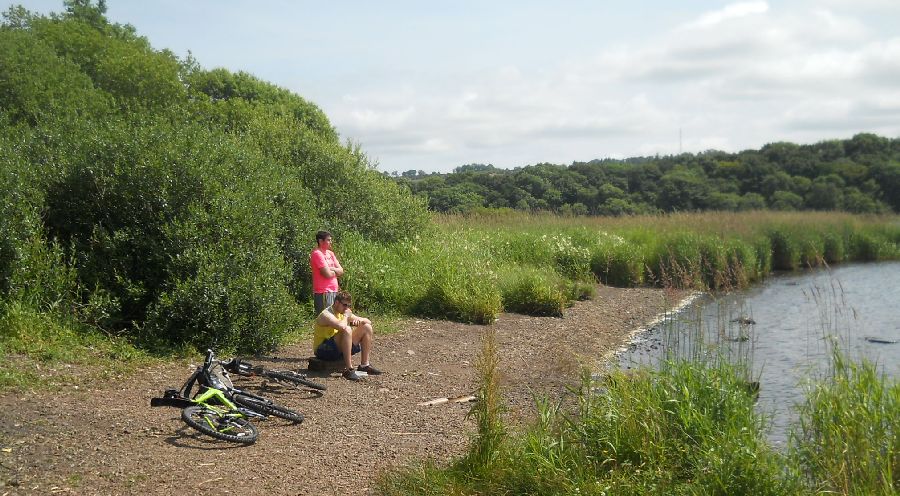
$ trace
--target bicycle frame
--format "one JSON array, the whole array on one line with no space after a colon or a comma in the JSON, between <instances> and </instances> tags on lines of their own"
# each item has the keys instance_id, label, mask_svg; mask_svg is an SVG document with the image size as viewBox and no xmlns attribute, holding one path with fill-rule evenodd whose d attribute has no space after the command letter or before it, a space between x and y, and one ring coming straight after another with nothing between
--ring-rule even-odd
<instances>
[{"instance_id":1,"label":"bicycle frame","mask_svg":"<svg viewBox=\"0 0 900 496\"><path fill-rule=\"evenodd\" d=\"M193 403L200 404L209 408L225 413L236 410L241 410L238 406L228 399L226 395L220 390L212 388L206 388L206 390L191 400ZM210 404L209 400L214 398L220 404Z\"/></svg>"}]
</instances>

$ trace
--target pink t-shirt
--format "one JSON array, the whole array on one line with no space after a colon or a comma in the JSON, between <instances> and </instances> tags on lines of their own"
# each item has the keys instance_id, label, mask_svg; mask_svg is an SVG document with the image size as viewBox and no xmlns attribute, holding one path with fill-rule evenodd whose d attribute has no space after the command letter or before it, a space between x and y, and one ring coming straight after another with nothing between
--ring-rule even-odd
<instances>
[{"instance_id":1,"label":"pink t-shirt","mask_svg":"<svg viewBox=\"0 0 900 496\"><path fill-rule=\"evenodd\" d=\"M329 278L321 274L321 267L338 268L342 268L335 255L330 249L323 252L317 248L312 251L310 255L310 263L312 271L313 289L313 293L336 292L339 290L337 276Z\"/></svg>"}]
</instances>

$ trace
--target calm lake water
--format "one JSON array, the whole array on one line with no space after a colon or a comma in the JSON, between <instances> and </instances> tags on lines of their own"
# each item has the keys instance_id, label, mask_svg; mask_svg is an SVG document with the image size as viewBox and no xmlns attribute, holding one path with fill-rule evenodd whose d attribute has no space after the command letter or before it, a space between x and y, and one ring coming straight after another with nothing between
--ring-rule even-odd
<instances>
[{"instance_id":1,"label":"calm lake water","mask_svg":"<svg viewBox=\"0 0 900 496\"><path fill-rule=\"evenodd\" d=\"M794 405L804 398L803 382L826 373L829 360L828 341L833 341L852 359L865 358L877 364L880 371L893 378L900 378L900 262L844 265L794 274L774 276L757 286L741 292L715 298L704 296L636 339L632 347L619 355L619 366L629 368L639 365L656 365L667 352L682 356L716 349L736 359L749 359L754 376L760 383L758 407L772 419L771 441L778 446L786 442L789 428L796 420Z\"/></svg>"}]
</instances>

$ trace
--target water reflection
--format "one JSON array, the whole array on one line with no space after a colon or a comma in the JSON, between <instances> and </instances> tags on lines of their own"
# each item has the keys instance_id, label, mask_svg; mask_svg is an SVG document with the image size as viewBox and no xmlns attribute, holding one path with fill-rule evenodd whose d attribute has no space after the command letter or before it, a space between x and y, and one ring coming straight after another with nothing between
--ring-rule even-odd
<instances>
[{"instance_id":1,"label":"water reflection","mask_svg":"<svg viewBox=\"0 0 900 496\"><path fill-rule=\"evenodd\" d=\"M753 379L761 383L758 406L772 418L771 441L777 445L785 443L789 426L797 419L793 406L804 398L803 383L828 371L830 342L834 342L852 359L865 358L877 364L880 371L896 379L900 375L900 261L874 264L855 264L773 277L760 285L741 292L717 297L703 297L637 339L633 346L619 356L620 366L655 365L666 356L690 357L702 354L720 354L734 361L747 361Z\"/></svg>"}]
</instances>

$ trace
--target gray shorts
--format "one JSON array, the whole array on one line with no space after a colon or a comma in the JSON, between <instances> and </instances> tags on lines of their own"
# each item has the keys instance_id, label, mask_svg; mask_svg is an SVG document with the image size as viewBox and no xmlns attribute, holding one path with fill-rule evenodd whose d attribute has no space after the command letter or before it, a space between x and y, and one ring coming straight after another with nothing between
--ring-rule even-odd
<instances>
[{"instance_id":1,"label":"gray shorts","mask_svg":"<svg viewBox=\"0 0 900 496\"><path fill-rule=\"evenodd\" d=\"M314 293L314 303L315 315L317 316L326 308L332 305L335 300L336 292L325 292L323 293Z\"/></svg>"}]
</instances>

